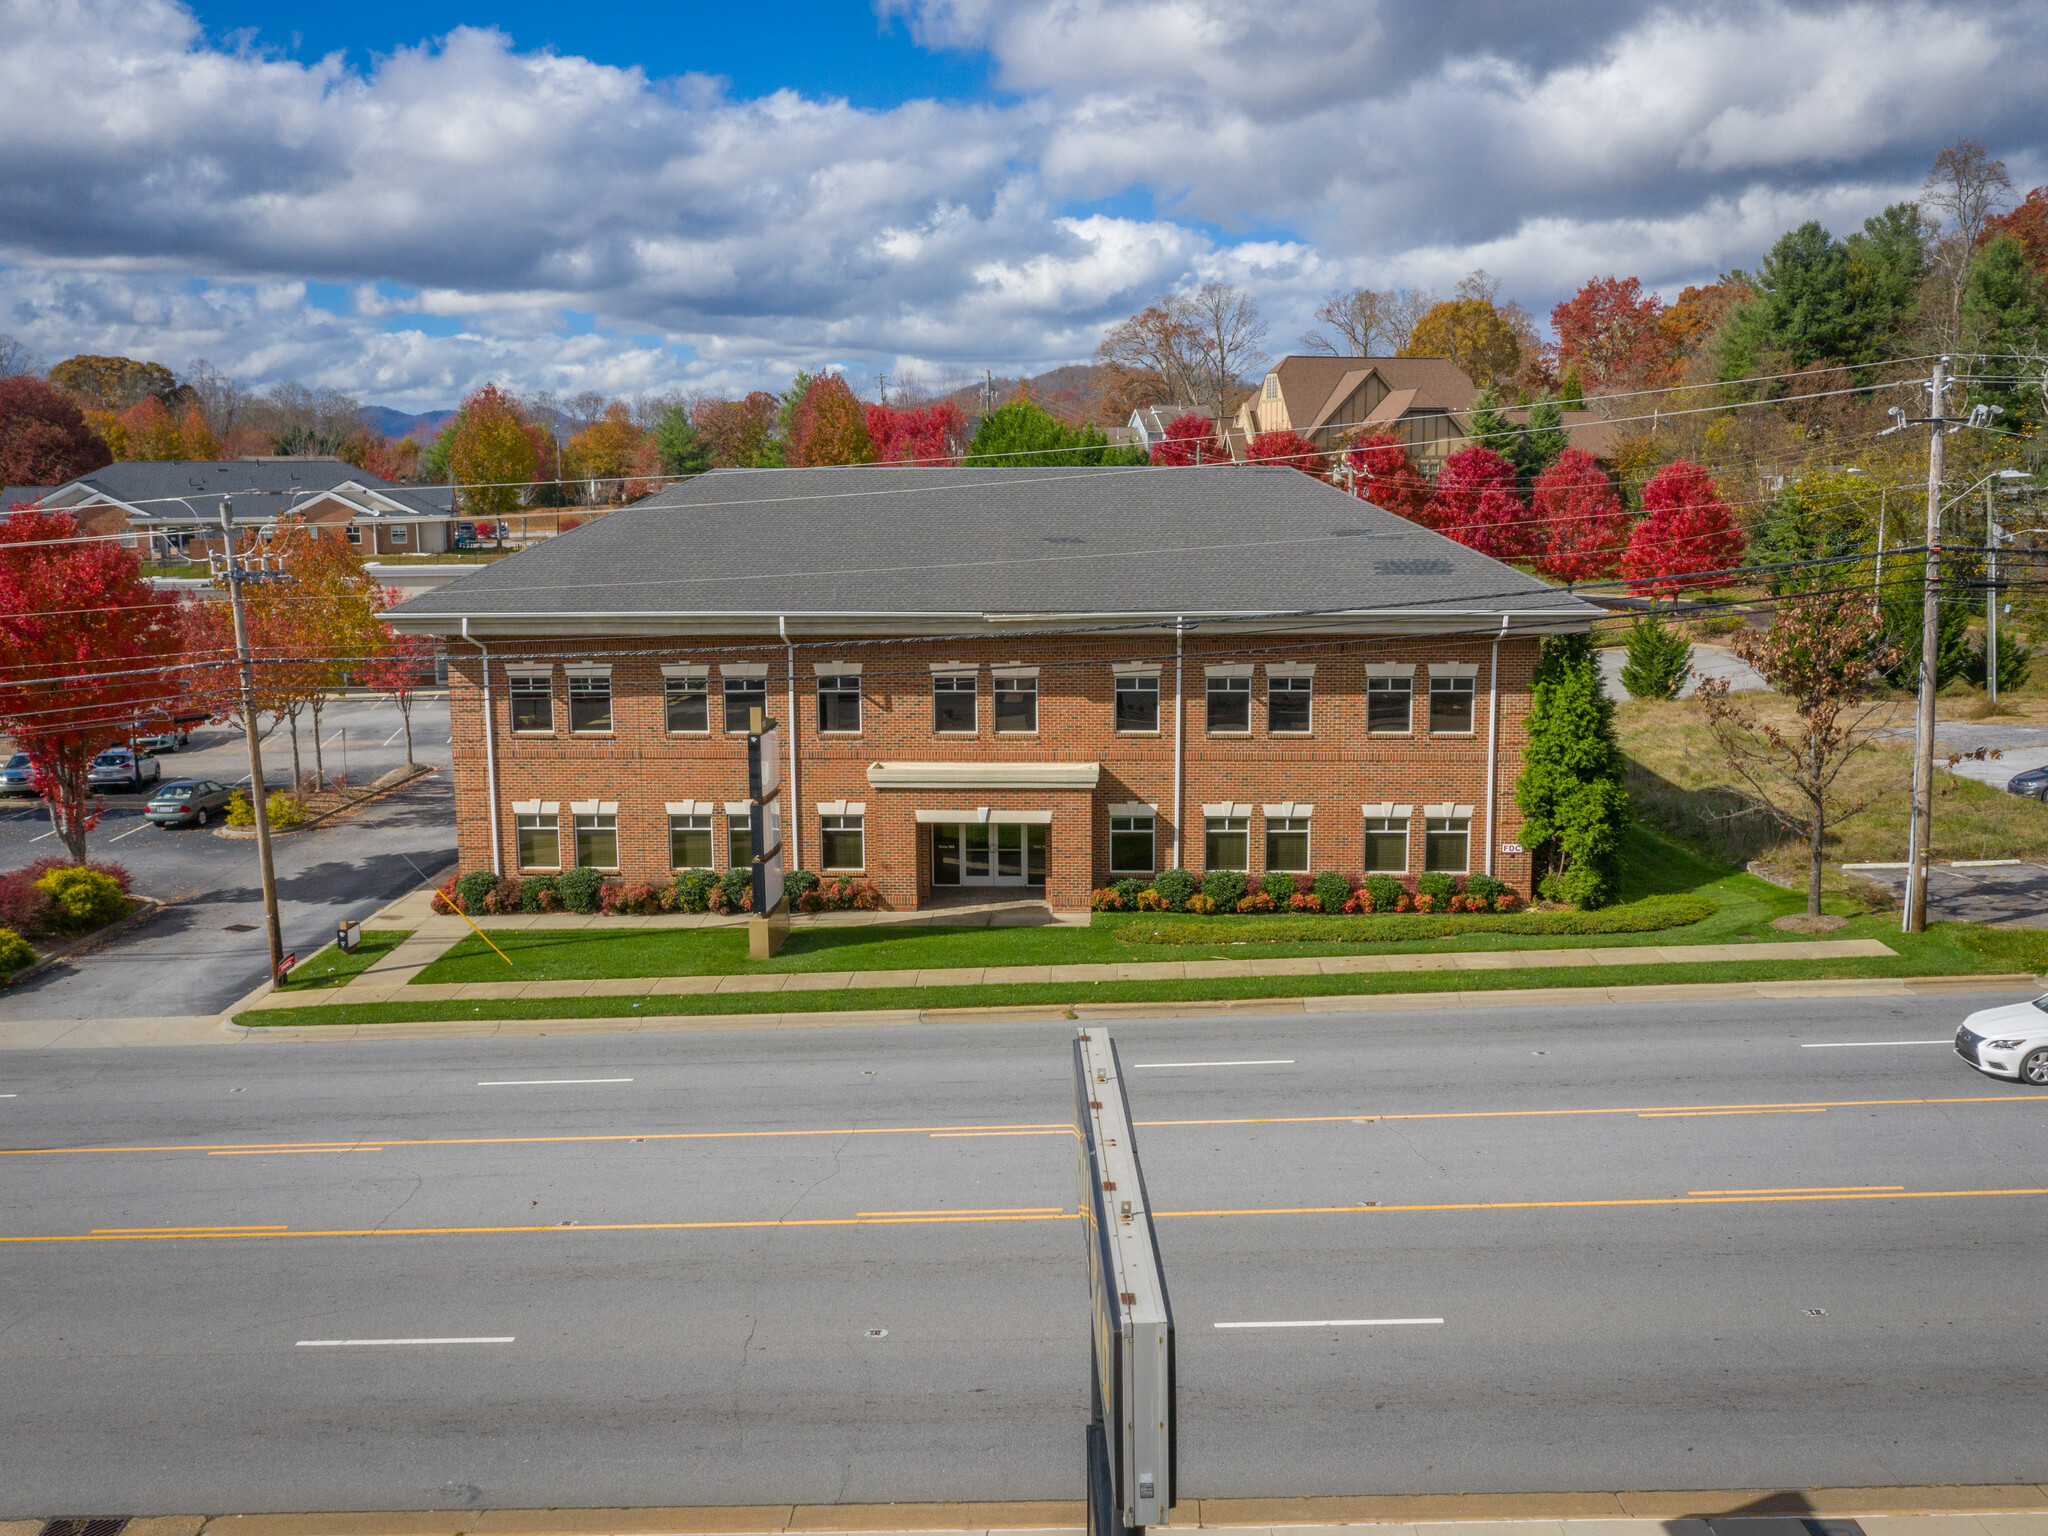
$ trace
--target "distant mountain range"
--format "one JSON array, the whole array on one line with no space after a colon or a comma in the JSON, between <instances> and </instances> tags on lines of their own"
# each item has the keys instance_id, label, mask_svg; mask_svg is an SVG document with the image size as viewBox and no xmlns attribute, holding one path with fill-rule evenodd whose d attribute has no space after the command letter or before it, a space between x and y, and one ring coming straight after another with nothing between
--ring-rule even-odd
<instances>
[{"instance_id":1,"label":"distant mountain range","mask_svg":"<svg viewBox=\"0 0 2048 1536\"><path fill-rule=\"evenodd\" d=\"M456 414L453 410L419 413L408 413L381 406L367 406L362 409L362 417L373 430L388 438L415 437L423 443L430 443L445 423Z\"/></svg>"}]
</instances>

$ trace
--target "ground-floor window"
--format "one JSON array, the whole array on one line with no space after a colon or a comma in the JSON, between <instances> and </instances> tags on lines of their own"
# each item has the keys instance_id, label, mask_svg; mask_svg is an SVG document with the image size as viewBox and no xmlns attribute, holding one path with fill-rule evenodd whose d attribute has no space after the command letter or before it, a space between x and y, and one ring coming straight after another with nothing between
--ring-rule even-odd
<instances>
[{"instance_id":1,"label":"ground-floor window","mask_svg":"<svg viewBox=\"0 0 2048 1536\"><path fill-rule=\"evenodd\" d=\"M744 812L736 813L728 812L728 866L733 869L750 869L753 857L753 846L750 815Z\"/></svg>"},{"instance_id":2,"label":"ground-floor window","mask_svg":"<svg viewBox=\"0 0 2048 1536\"><path fill-rule=\"evenodd\" d=\"M1204 865L1206 870L1248 871L1248 817L1228 816L1211 816L1206 818Z\"/></svg>"},{"instance_id":3,"label":"ground-floor window","mask_svg":"<svg viewBox=\"0 0 2048 1536\"><path fill-rule=\"evenodd\" d=\"M616 813L577 813L574 818L577 865L582 866L609 869L619 866Z\"/></svg>"},{"instance_id":4,"label":"ground-floor window","mask_svg":"<svg viewBox=\"0 0 2048 1536\"><path fill-rule=\"evenodd\" d=\"M708 814L670 814L669 819L671 867L680 869L712 867L712 838L711 819Z\"/></svg>"},{"instance_id":5,"label":"ground-floor window","mask_svg":"<svg viewBox=\"0 0 2048 1536\"><path fill-rule=\"evenodd\" d=\"M1369 873L1405 873L1408 866L1408 823L1406 818L1382 817L1367 817L1365 821L1365 870Z\"/></svg>"},{"instance_id":6,"label":"ground-floor window","mask_svg":"<svg viewBox=\"0 0 2048 1536\"><path fill-rule=\"evenodd\" d=\"M826 815L822 819L821 843L823 867L828 870L861 870L865 868L864 847L864 817L856 814Z\"/></svg>"},{"instance_id":7,"label":"ground-floor window","mask_svg":"<svg viewBox=\"0 0 2048 1536\"><path fill-rule=\"evenodd\" d=\"M1469 866L1469 817L1428 817L1426 821L1425 844L1425 870L1464 874Z\"/></svg>"},{"instance_id":8,"label":"ground-floor window","mask_svg":"<svg viewBox=\"0 0 2048 1536\"><path fill-rule=\"evenodd\" d=\"M1297 873L1307 871L1310 866L1310 818L1303 816L1267 817L1266 822L1265 851L1265 868L1269 871Z\"/></svg>"},{"instance_id":9,"label":"ground-floor window","mask_svg":"<svg viewBox=\"0 0 2048 1536\"><path fill-rule=\"evenodd\" d=\"M1119 873L1152 873L1155 868L1155 818L1150 815L1111 816L1110 823L1110 870Z\"/></svg>"},{"instance_id":10,"label":"ground-floor window","mask_svg":"<svg viewBox=\"0 0 2048 1536\"><path fill-rule=\"evenodd\" d=\"M558 816L554 811L516 814L516 828L519 866L528 869L554 869L560 866L560 844Z\"/></svg>"}]
</instances>

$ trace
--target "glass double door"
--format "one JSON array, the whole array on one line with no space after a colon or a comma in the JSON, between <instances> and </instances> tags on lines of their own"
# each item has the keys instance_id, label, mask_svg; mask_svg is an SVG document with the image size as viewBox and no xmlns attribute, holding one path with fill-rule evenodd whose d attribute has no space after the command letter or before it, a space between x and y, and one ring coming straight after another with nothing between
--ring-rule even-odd
<instances>
[{"instance_id":1,"label":"glass double door","mask_svg":"<svg viewBox=\"0 0 2048 1536\"><path fill-rule=\"evenodd\" d=\"M931 825L933 886L1040 885L1044 884L1048 826L1040 825L967 823Z\"/></svg>"}]
</instances>

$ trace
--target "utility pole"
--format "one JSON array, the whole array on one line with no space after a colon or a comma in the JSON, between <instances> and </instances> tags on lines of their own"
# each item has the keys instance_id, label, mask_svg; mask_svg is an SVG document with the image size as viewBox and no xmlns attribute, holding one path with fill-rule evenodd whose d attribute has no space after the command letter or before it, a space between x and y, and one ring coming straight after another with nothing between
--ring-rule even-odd
<instances>
[{"instance_id":1,"label":"utility pole","mask_svg":"<svg viewBox=\"0 0 2048 1536\"><path fill-rule=\"evenodd\" d=\"M250 796L256 830L272 982L279 982L284 960L267 806L267 794L256 720L255 683L241 587L242 575L236 556L231 498L222 496L221 521L224 537L226 570L239 672L242 709L250 771Z\"/></svg>"},{"instance_id":2,"label":"utility pole","mask_svg":"<svg viewBox=\"0 0 2048 1536\"><path fill-rule=\"evenodd\" d=\"M1988 701L1995 708L1998 702L1997 557L1998 531L1995 516L1993 481L1997 476L1987 476L1984 481L1987 557L1986 612L1986 684Z\"/></svg>"},{"instance_id":3,"label":"utility pole","mask_svg":"<svg viewBox=\"0 0 2048 1536\"><path fill-rule=\"evenodd\" d=\"M1930 383L1931 415L1921 423L1931 426L1927 491L1921 654L1919 666L1907 897L1902 931L1924 933L1927 921L1927 875L1931 838L1931 788L1936 717L1936 671L1938 636L1941 496L1946 438L1945 397L1948 358L1935 362Z\"/></svg>"}]
</instances>

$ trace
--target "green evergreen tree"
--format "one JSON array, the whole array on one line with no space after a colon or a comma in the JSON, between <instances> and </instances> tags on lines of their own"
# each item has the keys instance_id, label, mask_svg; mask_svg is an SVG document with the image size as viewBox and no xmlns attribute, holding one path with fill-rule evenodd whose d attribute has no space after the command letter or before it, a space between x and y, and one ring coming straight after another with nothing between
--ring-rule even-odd
<instances>
[{"instance_id":1,"label":"green evergreen tree","mask_svg":"<svg viewBox=\"0 0 2048 1536\"><path fill-rule=\"evenodd\" d=\"M1888 596L1881 606L1882 629L1881 644L1890 647L1898 659L1884 674L1893 685L1907 691L1917 691L1922 647L1923 605L1922 586L1924 563L1902 561L1897 580L1887 579ZM1977 607L1969 593L1961 588L1945 584L1937 609L1937 642L1935 658L1935 684L1938 690L1959 678L1981 677L1981 656L1970 640L1967 626ZM1945 568L1952 579L1959 574L1953 561Z\"/></svg>"},{"instance_id":2,"label":"green evergreen tree","mask_svg":"<svg viewBox=\"0 0 2048 1536\"><path fill-rule=\"evenodd\" d=\"M1822 363L1862 365L1879 361L1896 349L1900 332L1911 316L1915 292L1925 275L1924 232L1914 204L1896 204L1873 216L1846 242L1836 240L1815 220L1781 235L1755 275L1734 274L1752 287L1754 296L1734 307L1712 345L1723 380Z\"/></svg>"},{"instance_id":3,"label":"green evergreen tree","mask_svg":"<svg viewBox=\"0 0 2048 1536\"><path fill-rule=\"evenodd\" d=\"M1499 450L1516 466L1519 486L1524 498L1530 496L1535 480L1562 454L1570 439L1562 427L1562 407L1555 399L1544 398L1528 406L1526 423L1513 429L1514 433Z\"/></svg>"},{"instance_id":4,"label":"green evergreen tree","mask_svg":"<svg viewBox=\"0 0 2048 1536\"><path fill-rule=\"evenodd\" d=\"M1691 671L1693 648L1681 633L1665 625L1654 609L1635 618L1629 626L1625 661L1619 678L1632 699L1666 700L1675 697Z\"/></svg>"},{"instance_id":5,"label":"green evergreen tree","mask_svg":"<svg viewBox=\"0 0 2048 1536\"><path fill-rule=\"evenodd\" d=\"M1077 467L1109 465L1142 465L1150 462L1142 449L1112 447L1103 433L1092 425L1079 430L1068 427L1027 398L1017 398L982 417L963 464L974 467Z\"/></svg>"},{"instance_id":6,"label":"green evergreen tree","mask_svg":"<svg viewBox=\"0 0 2048 1536\"><path fill-rule=\"evenodd\" d=\"M1576 365L1571 365L1566 368L1560 384L1560 402L1566 408L1582 408L1584 403L1583 385Z\"/></svg>"},{"instance_id":7,"label":"green evergreen tree","mask_svg":"<svg viewBox=\"0 0 2048 1536\"><path fill-rule=\"evenodd\" d=\"M1551 636L1543 641L1533 685L1523 769L1515 796L1524 816L1523 839L1538 855L1538 868L1550 870L1540 887L1545 893L1589 908L1611 899L1618 877L1620 839L1631 817L1623 782L1624 762L1613 728L1613 705L1604 692L1590 635Z\"/></svg>"},{"instance_id":8,"label":"green evergreen tree","mask_svg":"<svg viewBox=\"0 0 2048 1536\"><path fill-rule=\"evenodd\" d=\"M1508 448L1516 429L1502 411L1495 390L1490 386L1481 390L1467 413L1466 436L1470 442L1508 457Z\"/></svg>"},{"instance_id":9,"label":"green evergreen tree","mask_svg":"<svg viewBox=\"0 0 2048 1536\"><path fill-rule=\"evenodd\" d=\"M462 420L460 412L450 418L421 455L421 469L427 478L427 483L444 484L449 480L449 456Z\"/></svg>"},{"instance_id":10,"label":"green evergreen tree","mask_svg":"<svg viewBox=\"0 0 2048 1536\"><path fill-rule=\"evenodd\" d=\"M1978 252L1965 289L1963 312L1971 347L1982 354L1981 363L1970 371L1999 381L1972 386L1970 401L2001 407L2000 427L2029 432L2043 424L2044 410L2038 358L2048 347L2048 283L2035 271L2020 240L2007 232L1991 240Z\"/></svg>"},{"instance_id":11,"label":"green evergreen tree","mask_svg":"<svg viewBox=\"0 0 2048 1536\"><path fill-rule=\"evenodd\" d=\"M654 445L664 473L673 476L691 476L707 472L711 466L711 454L700 438L685 407L676 404L665 411L657 421L653 430Z\"/></svg>"}]
</instances>

